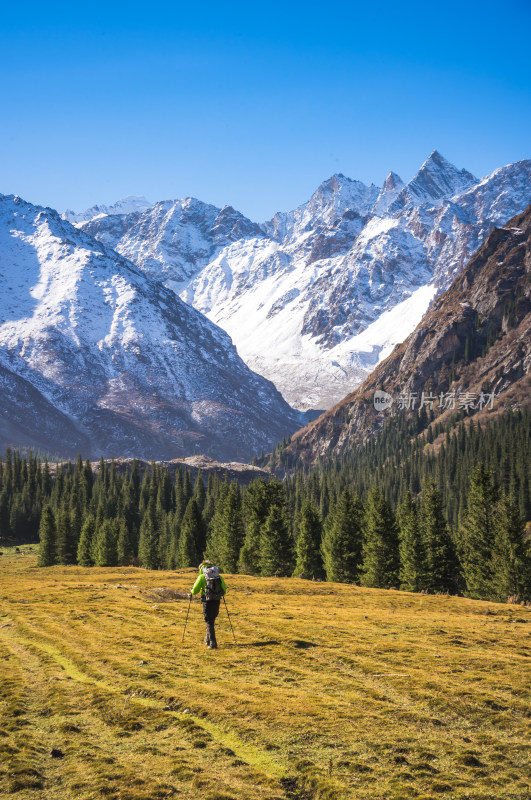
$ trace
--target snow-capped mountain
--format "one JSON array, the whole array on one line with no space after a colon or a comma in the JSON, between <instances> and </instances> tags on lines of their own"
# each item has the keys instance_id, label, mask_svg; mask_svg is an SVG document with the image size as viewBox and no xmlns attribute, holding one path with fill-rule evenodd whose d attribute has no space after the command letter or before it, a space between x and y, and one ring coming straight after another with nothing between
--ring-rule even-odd
<instances>
[{"instance_id":1,"label":"snow-capped mountain","mask_svg":"<svg viewBox=\"0 0 531 800\"><path fill-rule=\"evenodd\" d=\"M307 203L290 212L279 213L259 226L230 208L219 210L192 199L162 203L135 215L96 218L79 226L153 275L229 333L243 359L254 370L273 381L290 403L300 409L329 407L358 385L383 358L415 328L436 293L446 288L493 228L521 211L531 202L531 160L509 165L480 180L434 151L407 184L391 171L381 188L337 175L322 183Z\"/></svg>"},{"instance_id":2,"label":"snow-capped mountain","mask_svg":"<svg viewBox=\"0 0 531 800\"><path fill-rule=\"evenodd\" d=\"M216 253L230 242L263 235L261 228L228 205L221 209L192 198L181 200L160 202L144 212L126 216L107 218L96 217L77 226L136 263L144 271L162 280L177 293L187 286L189 282L204 266L208 265Z\"/></svg>"},{"instance_id":3,"label":"snow-capped mountain","mask_svg":"<svg viewBox=\"0 0 531 800\"><path fill-rule=\"evenodd\" d=\"M82 212L77 213L68 209L62 214L62 218L72 223L78 223L105 216L124 215L134 213L141 212L153 206L145 197L129 196L118 201L111 206L101 205L96 205Z\"/></svg>"},{"instance_id":4,"label":"snow-capped mountain","mask_svg":"<svg viewBox=\"0 0 531 800\"><path fill-rule=\"evenodd\" d=\"M406 207L415 207L424 205L435 206L441 201L459 194L465 191L477 183L477 178L464 169L459 170L442 156L438 151L434 151L421 167L414 177L400 192L390 208L391 212L398 211Z\"/></svg>"},{"instance_id":5,"label":"snow-capped mountain","mask_svg":"<svg viewBox=\"0 0 531 800\"><path fill-rule=\"evenodd\" d=\"M55 211L34 206L17 197L0 195L0 380L4 394L0 422L0 447L21 444L74 455L79 448L87 456L139 455L159 459L188 455L197 449L221 460L248 459L257 448L266 448L301 425L301 415L289 407L272 384L251 371L240 358L227 334L135 265L59 217Z\"/></svg>"},{"instance_id":6,"label":"snow-capped mountain","mask_svg":"<svg viewBox=\"0 0 531 800\"><path fill-rule=\"evenodd\" d=\"M483 428L489 419L507 411L527 407L530 401L531 350L531 204L525 211L492 231L447 290L436 298L418 326L390 356L353 392L310 424L296 433L284 454L283 465L301 459L310 464L320 459L336 458L371 440L393 418L416 417L418 434L424 433L428 448L438 430L442 431L431 447L438 449L452 428L456 433L461 418L455 411L466 409L466 415ZM375 393L384 390L395 402L385 409L375 409ZM424 398L431 398L425 406L434 412L437 427L434 433L431 415L418 414Z\"/></svg>"}]
</instances>

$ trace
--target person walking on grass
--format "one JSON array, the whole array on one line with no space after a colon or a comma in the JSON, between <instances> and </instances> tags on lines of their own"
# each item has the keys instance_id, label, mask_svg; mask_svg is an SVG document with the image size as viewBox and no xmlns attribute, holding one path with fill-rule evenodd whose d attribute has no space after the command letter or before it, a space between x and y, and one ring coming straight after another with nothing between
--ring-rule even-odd
<instances>
[{"instance_id":1,"label":"person walking on grass","mask_svg":"<svg viewBox=\"0 0 531 800\"><path fill-rule=\"evenodd\" d=\"M199 575L194 584L191 590L191 596L201 592L201 599L203 606L203 614L206 625L206 635L204 641L209 649L217 649L217 644L215 630L215 621L219 613L221 599L223 598L227 590L226 584L217 567L211 561L205 560L199 566Z\"/></svg>"}]
</instances>

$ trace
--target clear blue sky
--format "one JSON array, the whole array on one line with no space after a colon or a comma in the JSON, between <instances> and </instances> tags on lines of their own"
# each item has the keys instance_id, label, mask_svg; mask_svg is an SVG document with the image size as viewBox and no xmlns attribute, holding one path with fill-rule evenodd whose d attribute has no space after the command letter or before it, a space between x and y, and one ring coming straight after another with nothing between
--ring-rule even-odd
<instances>
[{"instance_id":1,"label":"clear blue sky","mask_svg":"<svg viewBox=\"0 0 531 800\"><path fill-rule=\"evenodd\" d=\"M0 19L0 192L18 194L35 203L76 210L131 194L144 194L152 201L191 195L218 205L231 204L257 221L304 202L319 183L336 172L380 185L391 168L408 180L434 147L455 164L481 176L508 162L531 157L531 0L418 2L377 0L362 2L204 3L94 2L81 4L33 1L4 4Z\"/></svg>"}]
</instances>

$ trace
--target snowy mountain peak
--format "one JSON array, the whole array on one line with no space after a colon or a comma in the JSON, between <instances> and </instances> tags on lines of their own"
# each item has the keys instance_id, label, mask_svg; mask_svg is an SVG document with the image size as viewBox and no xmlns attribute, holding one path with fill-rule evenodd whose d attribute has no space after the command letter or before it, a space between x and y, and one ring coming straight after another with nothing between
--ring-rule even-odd
<instances>
[{"instance_id":1,"label":"snowy mountain peak","mask_svg":"<svg viewBox=\"0 0 531 800\"><path fill-rule=\"evenodd\" d=\"M436 291L446 288L494 226L503 225L531 202L531 161L523 161L501 168L479 182L468 172L455 167L435 149L406 186L395 172L390 172L381 187L370 186L337 173L321 183L307 202L258 226L227 205L220 209L191 198L160 203L138 215L102 217L82 224L82 229L129 259L227 331L247 364L277 384L289 402L302 409L330 407L352 388L413 329Z\"/></svg>"},{"instance_id":2,"label":"snowy mountain peak","mask_svg":"<svg viewBox=\"0 0 531 800\"><path fill-rule=\"evenodd\" d=\"M58 436L68 453L76 453L81 445L89 455L145 455L149 458L171 457L192 452L198 447L219 459L248 458L257 447L265 448L300 425L300 415L290 409L272 384L250 371L238 355L228 335L139 268L50 210L37 207L18 199L0 196L0 280L5 290L0 295L0 382L4 391L8 380L11 390L3 397L8 423L0 425L0 450L40 426L48 426L47 441L31 439L51 450ZM16 430L9 421L23 407L27 417Z\"/></svg>"},{"instance_id":3,"label":"snowy mountain peak","mask_svg":"<svg viewBox=\"0 0 531 800\"><path fill-rule=\"evenodd\" d=\"M438 151L434 150L424 162L414 177L402 190L390 208L390 212L397 212L408 206L418 206L428 202L431 206L438 206L443 201L463 192L478 183L478 179L465 169L460 170L443 157Z\"/></svg>"},{"instance_id":4,"label":"snowy mountain peak","mask_svg":"<svg viewBox=\"0 0 531 800\"><path fill-rule=\"evenodd\" d=\"M350 219L366 217L379 195L379 188L373 185L367 186L363 182L351 179L341 173L337 173L321 183L308 201L294 210L287 212L280 212L262 226L267 235L278 241L288 242L305 236L308 232L318 229L332 229L340 223L345 213L348 213Z\"/></svg>"},{"instance_id":5,"label":"snowy mountain peak","mask_svg":"<svg viewBox=\"0 0 531 800\"><path fill-rule=\"evenodd\" d=\"M62 215L62 217L73 224L89 221L97 217L118 215L122 215L141 212L153 206L144 196L128 196L109 206L105 205L96 205L82 212L77 213L68 209Z\"/></svg>"},{"instance_id":6,"label":"snowy mountain peak","mask_svg":"<svg viewBox=\"0 0 531 800\"><path fill-rule=\"evenodd\" d=\"M385 180L382 189L382 191L388 192L398 188L404 186L404 182L398 174L392 171L390 171Z\"/></svg>"},{"instance_id":7,"label":"snowy mountain peak","mask_svg":"<svg viewBox=\"0 0 531 800\"><path fill-rule=\"evenodd\" d=\"M361 214L367 213L379 191L373 184L366 186L363 182L349 178L340 173L336 173L327 180L322 182L315 192L307 205L317 208L333 203L337 208L348 205L350 209L354 208Z\"/></svg>"},{"instance_id":8,"label":"snowy mountain peak","mask_svg":"<svg viewBox=\"0 0 531 800\"><path fill-rule=\"evenodd\" d=\"M79 226L85 231L140 266L146 272L160 278L162 274L166 284L176 291L184 281L189 280L214 257L217 251L229 242L264 236L262 228L229 205L220 208L192 197L162 201L133 216L121 215L95 217Z\"/></svg>"},{"instance_id":9,"label":"snowy mountain peak","mask_svg":"<svg viewBox=\"0 0 531 800\"><path fill-rule=\"evenodd\" d=\"M215 244L219 243L226 244L227 240L236 241L243 238L258 237L262 236L263 232L261 227L247 218L240 212L229 205L227 205L220 209L214 221L211 231Z\"/></svg>"},{"instance_id":10,"label":"snowy mountain peak","mask_svg":"<svg viewBox=\"0 0 531 800\"><path fill-rule=\"evenodd\" d=\"M398 174L392 171L390 171L385 180L379 195L372 209L373 213L380 216L386 213L390 205L395 201L404 185L404 183Z\"/></svg>"}]
</instances>

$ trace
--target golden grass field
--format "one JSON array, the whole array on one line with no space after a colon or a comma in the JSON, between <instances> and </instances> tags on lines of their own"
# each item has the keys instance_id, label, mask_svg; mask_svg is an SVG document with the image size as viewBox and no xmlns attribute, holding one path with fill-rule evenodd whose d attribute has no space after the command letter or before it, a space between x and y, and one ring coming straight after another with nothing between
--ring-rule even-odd
<instances>
[{"instance_id":1,"label":"golden grass field","mask_svg":"<svg viewBox=\"0 0 531 800\"><path fill-rule=\"evenodd\" d=\"M173 594L189 590L195 571L151 572L136 568L36 567L36 548L5 549L0 564L0 796L49 800L112 798L127 800L154 800L167 797L247 800L293 798L351 798L387 800L443 798L529 800L531 611L525 608L443 596L430 596L297 580L228 576L227 602L237 636L234 645L224 607L217 622L219 650L207 651L202 642L204 633L200 602L193 601L184 645L181 640L188 601ZM61 751L63 757L51 757L52 748Z\"/></svg>"}]
</instances>

